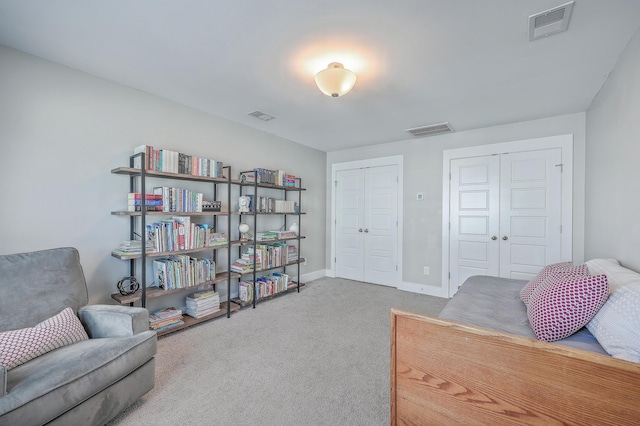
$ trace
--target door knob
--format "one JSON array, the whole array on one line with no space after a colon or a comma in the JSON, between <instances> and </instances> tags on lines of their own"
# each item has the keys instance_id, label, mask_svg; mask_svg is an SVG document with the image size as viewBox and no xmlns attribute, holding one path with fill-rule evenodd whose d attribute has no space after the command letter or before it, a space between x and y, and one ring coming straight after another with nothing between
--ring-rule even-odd
<instances>
[{"instance_id":1,"label":"door knob","mask_svg":"<svg viewBox=\"0 0 640 426\"><path fill-rule=\"evenodd\" d=\"M367 229L365 229L364 232L367 233L370 231Z\"/></svg>"},{"instance_id":2,"label":"door knob","mask_svg":"<svg viewBox=\"0 0 640 426\"><path fill-rule=\"evenodd\" d=\"M359 228L358 232L363 232L363 229L361 228Z\"/></svg>"},{"instance_id":3,"label":"door knob","mask_svg":"<svg viewBox=\"0 0 640 426\"><path fill-rule=\"evenodd\" d=\"M496 239L497 241L497 235L496 237L495 235L490 238L495 241Z\"/></svg>"},{"instance_id":4,"label":"door knob","mask_svg":"<svg viewBox=\"0 0 640 426\"><path fill-rule=\"evenodd\" d=\"M508 238L506 235L502 237L502 240L506 240L504 241L508 240Z\"/></svg>"}]
</instances>

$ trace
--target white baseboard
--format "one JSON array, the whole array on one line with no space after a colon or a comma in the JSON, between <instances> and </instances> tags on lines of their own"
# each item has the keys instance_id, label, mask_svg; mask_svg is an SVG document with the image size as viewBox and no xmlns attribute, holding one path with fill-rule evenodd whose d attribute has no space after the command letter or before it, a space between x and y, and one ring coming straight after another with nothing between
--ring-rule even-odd
<instances>
[{"instance_id":1,"label":"white baseboard","mask_svg":"<svg viewBox=\"0 0 640 426\"><path fill-rule=\"evenodd\" d=\"M409 282L402 282L397 288L400 290L423 294L438 297L444 298L448 298L448 294L447 290L442 288L429 285Z\"/></svg>"},{"instance_id":2,"label":"white baseboard","mask_svg":"<svg viewBox=\"0 0 640 426\"><path fill-rule=\"evenodd\" d=\"M316 279L322 278L326 276L327 276L326 271L327 270L320 270L316 271L304 274L301 277L301 282L306 283L304 282L312 281Z\"/></svg>"}]
</instances>

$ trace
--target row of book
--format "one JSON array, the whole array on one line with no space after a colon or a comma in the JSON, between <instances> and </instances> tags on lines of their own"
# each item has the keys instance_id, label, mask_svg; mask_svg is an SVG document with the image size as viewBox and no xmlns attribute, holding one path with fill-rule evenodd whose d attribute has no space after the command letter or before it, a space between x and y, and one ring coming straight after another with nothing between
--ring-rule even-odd
<instances>
[{"instance_id":1,"label":"row of book","mask_svg":"<svg viewBox=\"0 0 640 426\"><path fill-rule=\"evenodd\" d=\"M257 168L252 171L241 172L239 178L242 183L262 183L271 184L279 186L294 187L298 186L295 175L289 174L282 170L272 170L261 168Z\"/></svg>"},{"instance_id":2,"label":"row of book","mask_svg":"<svg viewBox=\"0 0 640 426\"><path fill-rule=\"evenodd\" d=\"M224 177L223 168L223 163L215 160L199 157L164 149L157 149L150 145L142 145L134 148L134 154L145 152L145 164L146 170L185 174L194 176L215 177L220 178ZM134 161L134 168L140 168L141 166L138 156Z\"/></svg>"},{"instance_id":3,"label":"row of book","mask_svg":"<svg viewBox=\"0 0 640 426\"><path fill-rule=\"evenodd\" d=\"M271 245L264 245L258 244L254 247L249 246L244 248L240 258L236 259L230 266L231 271L242 274L247 274L253 272L254 260L254 256L256 270L264 270L284 266L298 260L298 248L294 245L288 245L284 243L275 243Z\"/></svg>"},{"instance_id":4,"label":"row of book","mask_svg":"<svg viewBox=\"0 0 640 426\"><path fill-rule=\"evenodd\" d=\"M197 286L212 280L216 275L216 265L215 261L204 258L196 258L185 255L178 255L165 258L153 259L153 266L154 286L165 290L169 290Z\"/></svg>"},{"instance_id":5,"label":"row of book","mask_svg":"<svg viewBox=\"0 0 640 426\"><path fill-rule=\"evenodd\" d=\"M259 244L255 246L256 268L259 270L273 268L283 266L295 261L298 259L298 248L294 245L288 245L284 243L275 243L271 245L261 245Z\"/></svg>"},{"instance_id":6,"label":"row of book","mask_svg":"<svg viewBox=\"0 0 640 426\"><path fill-rule=\"evenodd\" d=\"M163 212L203 212L203 193L195 192L186 189L162 186L164 187L153 187L153 196L158 197Z\"/></svg>"},{"instance_id":7,"label":"row of book","mask_svg":"<svg viewBox=\"0 0 640 426\"><path fill-rule=\"evenodd\" d=\"M293 284L290 280L290 276L288 274L280 273L275 273L268 276L260 277L256 279L255 292L257 295L257 300L267 296L271 296L286 290ZM253 283L245 281L239 281L239 299L244 302L249 302L253 301L254 293L254 288Z\"/></svg>"},{"instance_id":8,"label":"row of book","mask_svg":"<svg viewBox=\"0 0 640 426\"><path fill-rule=\"evenodd\" d=\"M287 231L272 231L256 232L256 241L264 241L282 239L296 238L296 234L295 231L285 230Z\"/></svg>"},{"instance_id":9,"label":"row of book","mask_svg":"<svg viewBox=\"0 0 640 426\"><path fill-rule=\"evenodd\" d=\"M157 310L149 314L149 325L151 330L161 331L173 328L184 324L182 310L174 307L169 307Z\"/></svg>"},{"instance_id":10,"label":"row of book","mask_svg":"<svg viewBox=\"0 0 640 426\"><path fill-rule=\"evenodd\" d=\"M249 211L252 212L256 211L260 213L299 213L299 208L297 202L295 201L282 200L263 196L255 196L250 194L246 196L249 197Z\"/></svg>"},{"instance_id":11,"label":"row of book","mask_svg":"<svg viewBox=\"0 0 640 426\"><path fill-rule=\"evenodd\" d=\"M186 308L185 313L190 316L197 319L214 313L220 311L220 298L218 293L212 288L194 293L186 297Z\"/></svg>"},{"instance_id":12,"label":"row of book","mask_svg":"<svg viewBox=\"0 0 640 426\"><path fill-rule=\"evenodd\" d=\"M216 232L210 228L208 224L201 224L191 223L191 218L188 216L179 216L146 225L146 232L147 246L152 247L154 252L178 251L209 247L223 246L227 244L227 239L224 233Z\"/></svg>"}]
</instances>

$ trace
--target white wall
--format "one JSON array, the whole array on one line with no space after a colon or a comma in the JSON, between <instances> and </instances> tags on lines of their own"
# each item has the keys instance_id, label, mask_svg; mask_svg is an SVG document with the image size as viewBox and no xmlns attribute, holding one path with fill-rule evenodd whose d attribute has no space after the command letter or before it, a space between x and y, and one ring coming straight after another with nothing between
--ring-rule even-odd
<instances>
[{"instance_id":1,"label":"white wall","mask_svg":"<svg viewBox=\"0 0 640 426\"><path fill-rule=\"evenodd\" d=\"M530 139L565 134L574 134L573 239L573 257L576 262L584 261L584 194L585 112L562 116L492 127L425 138L407 140L340 151L329 152L327 156L327 178L331 179L331 165L335 163L395 155L404 155L404 213L403 282L431 286L427 292L433 294L443 294L442 281L442 173L443 151L449 149ZM327 239L327 269L331 268L330 243ZM330 190L327 194L327 218L330 218ZM425 201L416 201L417 192L425 193ZM430 266L430 275L423 275L423 266ZM330 222L326 227L330 231Z\"/></svg>"},{"instance_id":2,"label":"white wall","mask_svg":"<svg viewBox=\"0 0 640 426\"><path fill-rule=\"evenodd\" d=\"M586 224L585 254L587 259L600 257L617 258L624 265L636 270L640 270L640 177L640 33L637 33L625 50L606 82L587 112L587 124L586 167L587 171Z\"/></svg>"},{"instance_id":3,"label":"white wall","mask_svg":"<svg viewBox=\"0 0 640 426\"><path fill-rule=\"evenodd\" d=\"M128 263L110 257L110 251L129 236L127 218L112 216L110 211L124 208L128 184L128 177L109 173L111 169L126 165L134 147L145 144L219 160L231 166L235 178L238 171L258 167L283 169L303 178L303 186L308 189L303 195L303 205L308 214L303 217L303 233L308 237L303 242L302 254L310 259L301 273L325 272L325 181L326 154L322 152L219 118L192 109L158 97L101 79L4 47L0 46L0 220L0 255L64 246L73 246L79 250L92 303L110 301L109 294L116 292L116 281L128 273Z\"/></svg>"}]
</instances>

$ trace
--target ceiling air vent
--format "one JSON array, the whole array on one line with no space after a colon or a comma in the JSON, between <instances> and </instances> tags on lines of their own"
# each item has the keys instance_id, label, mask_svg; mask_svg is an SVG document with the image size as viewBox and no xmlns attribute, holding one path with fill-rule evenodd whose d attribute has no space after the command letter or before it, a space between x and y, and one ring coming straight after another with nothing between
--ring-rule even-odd
<instances>
[{"instance_id":1,"label":"ceiling air vent","mask_svg":"<svg viewBox=\"0 0 640 426\"><path fill-rule=\"evenodd\" d=\"M260 111L257 110L246 114L252 116L259 119L263 121L269 121L275 119L275 117Z\"/></svg>"},{"instance_id":2,"label":"ceiling air vent","mask_svg":"<svg viewBox=\"0 0 640 426\"><path fill-rule=\"evenodd\" d=\"M573 1L562 5L542 12L529 17L529 40L531 41L567 30L574 2Z\"/></svg>"},{"instance_id":3,"label":"ceiling air vent","mask_svg":"<svg viewBox=\"0 0 640 426\"><path fill-rule=\"evenodd\" d=\"M448 133L453 131L451 127L448 122L441 123L425 126L408 129L404 130L409 133L414 137L418 138L421 137L431 136L446 133Z\"/></svg>"}]
</instances>

